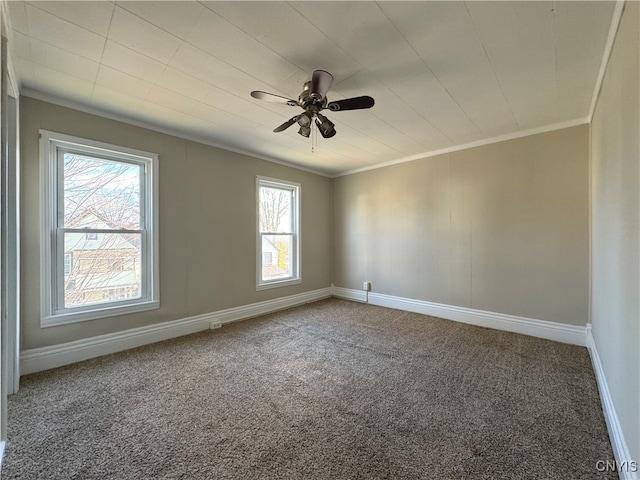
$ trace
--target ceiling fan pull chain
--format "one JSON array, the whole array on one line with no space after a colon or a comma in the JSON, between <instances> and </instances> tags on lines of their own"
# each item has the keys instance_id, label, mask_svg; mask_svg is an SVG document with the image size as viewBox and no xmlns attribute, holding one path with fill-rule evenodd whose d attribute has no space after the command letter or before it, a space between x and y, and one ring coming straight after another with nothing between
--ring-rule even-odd
<instances>
[{"instance_id":1,"label":"ceiling fan pull chain","mask_svg":"<svg viewBox=\"0 0 640 480\"><path fill-rule=\"evenodd\" d=\"M314 153L317 146L317 133L316 129L312 129L312 133L311 140L312 145L311 152Z\"/></svg>"}]
</instances>

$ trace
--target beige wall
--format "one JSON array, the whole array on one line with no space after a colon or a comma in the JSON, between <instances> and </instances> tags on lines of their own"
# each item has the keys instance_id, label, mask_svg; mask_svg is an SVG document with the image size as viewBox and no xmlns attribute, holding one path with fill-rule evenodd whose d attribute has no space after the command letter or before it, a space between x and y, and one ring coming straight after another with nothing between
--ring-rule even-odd
<instances>
[{"instance_id":1,"label":"beige wall","mask_svg":"<svg viewBox=\"0 0 640 480\"><path fill-rule=\"evenodd\" d=\"M22 349L30 349L153 324L327 287L331 285L331 181L327 178L277 164L234 153L24 97L21 101L22 209ZM40 271L39 170L38 129L44 129L143 150L159 154L160 210L160 256L161 306L159 310L56 327L40 329L39 280ZM302 284L257 292L255 286L255 180L257 174L298 182L302 184Z\"/></svg>"},{"instance_id":2,"label":"beige wall","mask_svg":"<svg viewBox=\"0 0 640 480\"><path fill-rule=\"evenodd\" d=\"M640 212L640 85L639 66L640 44L639 35L640 11L638 2L627 2L616 39L592 122L592 317L594 340L604 369L610 391L632 458L640 462Z\"/></svg>"},{"instance_id":3,"label":"beige wall","mask_svg":"<svg viewBox=\"0 0 640 480\"><path fill-rule=\"evenodd\" d=\"M584 125L410 162L341 177L334 180L334 285L359 290L363 281L370 280L374 292L415 299L576 325L586 325L588 318L588 126Z\"/></svg>"}]
</instances>

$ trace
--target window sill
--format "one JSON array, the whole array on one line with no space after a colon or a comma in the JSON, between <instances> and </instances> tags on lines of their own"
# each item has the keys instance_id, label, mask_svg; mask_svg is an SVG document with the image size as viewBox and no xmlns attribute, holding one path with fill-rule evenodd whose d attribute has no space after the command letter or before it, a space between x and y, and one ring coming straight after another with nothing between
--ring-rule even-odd
<instances>
[{"instance_id":1,"label":"window sill","mask_svg":"<svg viewBox=\"0 0 640 480\"><path fill-rule=\"evenodd\" d=\"M287 286L301 284L302 282L300 278L294 278L296 279L291 279L261 283L256 286L256 291L266 290L269 289Z\"/></svg>"},{"instance_id":2,"label":"window sill","mask_svg":"<svg viewBox=\"0 0 640 480\"><path fill-rule=\"evenodd\" d=\"M40 324L41 328L45 328L99 319L157 309L161 306L159 301L148 301L130 305L118 306L104 306L89 310L78 312L63 313L42 317Z\"/></svg>"}]
</instances>

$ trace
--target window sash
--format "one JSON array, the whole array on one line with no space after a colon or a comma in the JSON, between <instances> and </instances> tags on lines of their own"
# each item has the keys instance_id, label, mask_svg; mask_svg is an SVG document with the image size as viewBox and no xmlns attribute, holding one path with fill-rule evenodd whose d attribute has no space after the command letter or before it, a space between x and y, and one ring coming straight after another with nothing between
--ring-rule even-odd
<instances>
[{"instance_id":1,"label":"window sash","mask_svg":"<svg viewBox=\"0 0 640 480\"><path fill-rule=\"evenodd\" d=\"M151 284L149 277L150 273L145 261L148 250L148 234L146 230L89 229L85 228L80 229L64 228L58 228L56 234L56 239L55 246L56 250L55 263L55 272L56 280L54 283L54 292L55 303L53 307L53 314L58 315L67 313L92 311L102 307L112 307L133 305L141 302L146 298L150 298L152 293L150 288ZM96 303L92 303L85 305L67 307L65 299L65 233L95 233L138 234L141 236L140 243L141 277L140 282L140 297L123 300Z\"/></svg>"},{"instance_id":2,"label":"window sash","mask_svg":"<svg viewBox=\"0 0 640 480\"><path fill-rule=\"evenodd\" d=\"M258 192L260 204L262 201L261 192L264 187L273 190L277 190L286 193L289 197L289 207L292 212L290 216L289 228L284 230L273 230L263 229L261 220L259 223L260 233L281 234L294 234L295 232L296 222L295 215L297 211L296 196L297 187L293 186L284 186L281 184L275 184L272 182L266 183L268 182L262 182L259 186ZM258 215L261 213L261 209L259 210Z\"/></svg>"},{"instance_id":3,"label":"window sash","mask_svg":"<svg viewBox=\"0 0 640 480\"><path fill-rule=\"evenodd\" d=\"M260 246L264 245L264 236L279 237L287 237L290 239L289 243L291 246L291 251L287 256L290 260L291 264L288 269L289 271L288 275L270 279L264 277L264 269L263 260L265 251L261 249L261 262L259 271L260 279L260 283L265 284L275 283L295 279L298 277L297 266L297 247L298 249L295 233L278 233L260 232ZM276 255L275 262L272 257L271 265L278 265L278 259Z\"/></svg>"},{"instance_id":4,"label":"window sash","mask_svg":"<svg viewBox=\"0 0 640 480\"><path fill-rule=\"evenodd\" d=\"M256 286L257 290L301 283L300 246L300 184L281 180L258 176L256 180L256 221L257 225L256 278ZM283 226L279 225L280 231L263 230L261 219L261 191L263 187L284 191L290 195L290 230L281 231ZM263 270L263 236L287 236L291 238L291 251L289 255L291 264L289 275L271 279L266 279ZM277 265L277 258L271 262Z\"/></svg>"},{"instance_id":5,"label":"window sash","mask_svg":"<svg viewBox=\"0 0 640 480\"><path fill-rule=\"evenodd\" d=\"M140 168L139 185L138 184L140 200L139 211L140 216L139 220L139 224L141 228L149 229L147 214L148 204L147 186L149 171L146 159L141 161L133 159L117 158L112 154L104 153L90 153L89 149L84 150L77 148L72 148L60 146L55 146L56 153L56 183L55 188L57 193L56 198L57 203L56 228L65 228L64 209L65 209L64 174L64 155L71 154L81 156L90 156L93 158L110 162L134 165Z\"/></svg>"},{"instance_id":6,"label":"window sash","mask_svg":"<svg viewBox=\"0 0 640 480\"><path fill-rule=\"evenodd\" d=\"M41 328L155 309L159 307L159 241L157 233L158 217L158 183L157 170L159 157L155 154L78 138L67 135L40 130L41 181L42 199L41 208L43 223L42 235L41 274ZM68 153L113 162L135 165L140 168L139 175L139 228L132 229L116 228L72 228L64 226L64 156ZM64 300L65 276L65 266L64 237L66 233L103 234L131 234L140 235L139 257L140 261L140 283L139 296L131 299L117 299L119 295L114 294L115 300L65 308Z\"/></svg>"}]
</instances>

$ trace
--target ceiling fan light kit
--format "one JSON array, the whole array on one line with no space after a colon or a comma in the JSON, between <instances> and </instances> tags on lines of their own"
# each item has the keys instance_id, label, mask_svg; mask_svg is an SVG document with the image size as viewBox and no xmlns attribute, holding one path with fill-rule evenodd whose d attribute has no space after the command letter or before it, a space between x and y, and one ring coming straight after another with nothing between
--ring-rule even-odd
<instances>
[{"instance_id":1,"label":"ceiling fan light kit","mask_svg":"<svg viewBox=\"0 0 640 480\"><path fill-rule=\"evenodd\" d=\"M284 131L296 122L300 127L298 132L301 136L309 138L311 131L311 124L314 119L315 123L323 138L330 138L336 135L335 124L319 112L326 108L334 112L348 110L367 109L373 107L375 102L371 96L363 96L328 102L326 95L332 84L334 79L333 75L324 70L315 70L310 81L306 81L297 101L283 96L260 91L252 91L251 96L256 99L285 104L291 106L298 106L304 109L304 112L288 120L273 130L276 133Z\"/></svg>"},{"instance_id":2,"label":"ceiling fan light kit","mask_svg":"<svg viewBox=\"0 0 640 480\"><path fill-rule=\"evenodd\" d=\"M307 112L304 112L297 117L297 122L300 126L301 127L308 127L311 123L312 119L311 115Z\"/></svg>"},{"instance_id":3,"label":"ceiling fan light kit","mask_svg":"<svg viewBox=\"0 0 640 480\"><path fill-rule=\"evenodd\" d=\"M311 133L311 128L308 126L304 126L306 127L300 127L299 131L297 132L302 136L307 138L309 137Z\"/></svg>"}]
</instances>

